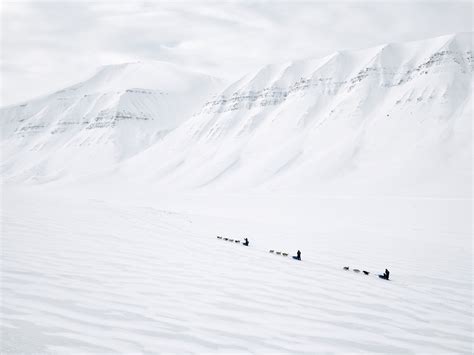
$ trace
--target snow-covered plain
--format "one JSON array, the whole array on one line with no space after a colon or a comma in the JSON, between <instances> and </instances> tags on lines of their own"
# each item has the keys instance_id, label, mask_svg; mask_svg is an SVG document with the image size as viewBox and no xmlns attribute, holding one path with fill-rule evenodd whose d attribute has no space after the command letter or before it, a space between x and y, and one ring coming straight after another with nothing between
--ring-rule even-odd
<instances>
[{"instance_id":1,"label":"snow-covered plain","mask_svg":"<svg viewBox=\"0 0 474 355\"><path fill-rule=\"evenodd\" d=\"M116 194L115 189L87 190L29 188L8 189L4 195L2 217L2 352L7 353L197 353L301 353L338 352L419 353L472 353L472 264L471 207L469 199L329 198L301 196L223 194L218 197L205 194L180 195L149 191L142 195L132 192ZM302 262L268 253L269 249L295 254L298 248L302 251ZM249 238L249 247L216 239L217 235L238 239ZM374 274L387 268L392 271L392 281L379 280ZM370 271L369 276L342 270L343 265Z\"/></svg>"},{"instance_id":2,"label":"snow-covered plain","mask_svg":"<svg viewBox=\"0 0 474 355\"><path fill-rule=\"evenodd\" d=\"M472 287L472 34L457 34L411 43L386 45L354 52L340 52L325 58L272 65L252 73L213 96L223 86L220 80L162 63L136 63L105 68L88 81L40 99L0 109L2 198L1 209L1 353L237 353L241 354L280 353L473 353ZM270 249L294 254L301 249L303 261L269 253ZM216 238L250 239L250 247ZM387 267L391 272L391 282L376 277ZM370 271L370 275L353 272L353 268Z\"/></svg>"}]
</instances>

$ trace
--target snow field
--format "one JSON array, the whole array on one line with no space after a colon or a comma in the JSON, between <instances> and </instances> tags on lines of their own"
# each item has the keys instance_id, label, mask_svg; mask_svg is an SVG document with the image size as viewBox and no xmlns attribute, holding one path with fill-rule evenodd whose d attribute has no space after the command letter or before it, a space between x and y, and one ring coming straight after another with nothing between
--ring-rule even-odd
<instances>
[{"instance_id":1,"label":"snow field","mask_svg":"<svg viewBox=\"0 0 474 355\"><path fill-rule=\"evenodd\" d=\"M9 353L225 353L296 353L337 352L422 353L470 353L472 349L472 281L468 201L389 199L379 201L292 196L273 198L269 196L158 196L150 193L148 197L100 194L64 193L31 188L4 190L2 214L2 353ZM345 265L374 272L389 268L392 273L392 281L379 280L375 275L366 276L341 269ZM268 253L269 249L287 251L293 256L297 249L302 250L302 262ZM218 239L217 234L237 239L250 238L250 248Z\"/></svg>"}]
</instances>

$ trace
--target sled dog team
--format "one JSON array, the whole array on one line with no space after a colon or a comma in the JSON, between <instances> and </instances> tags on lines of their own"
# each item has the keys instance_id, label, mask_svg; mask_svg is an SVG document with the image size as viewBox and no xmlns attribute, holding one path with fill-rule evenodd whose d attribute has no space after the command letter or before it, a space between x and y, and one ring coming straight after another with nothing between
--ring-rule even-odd
<instances>
[{"instance_id":1,"label":"sled dog team","mask_svg":"<svg viewBox=\"0 0 474 355\"><path fill-rule=\"evenodd\" d=\"M390 271L386 268L384 273L380 275L377 276L382 279L389 280ZM301 260L301 252L299 249L296 254L298 255L291 257L296 260ZM228 241L239 243L240 243L240 241L227 238L223 238L219 236L217 236L218 239L222 239ZM245 246L249 246L249 242L248 238L245 238L243 243L241 244ZM276 254L287 256L289 254L285 253L277 252ZM364 270L363 272L366 276L370 274L370 272ZM342 268L345 270L349 270L349 266L346 266ZM354 272L360 272L360 270L358 269L353 269ZM274 252L274 250L270 250L270 254Z\"/></svg>"}]
</instances>

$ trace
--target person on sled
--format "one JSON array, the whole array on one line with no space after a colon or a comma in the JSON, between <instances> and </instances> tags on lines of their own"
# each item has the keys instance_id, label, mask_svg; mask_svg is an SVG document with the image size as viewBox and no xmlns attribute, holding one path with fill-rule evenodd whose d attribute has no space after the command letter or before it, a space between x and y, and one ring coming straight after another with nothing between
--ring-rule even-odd
<instances>
[{"instance_id":1,"label":"person on sled","mask_svg":"<svg viewBox=\"0 0 474 355\"><path fill-rule=\"evenodd\" d=\"M385 270L384 274L378 276L381 278L387 280L389 280L389 277L390 273L388 269L385 269Z\"/></svg>"},{"instance_id":2,"label":"person on sled","mask_svg":"<svg viewBox=\"0 0 474 355\"><path fill-rule=\"evenodd\" d=\"M293 259L297 260L301 260L301 251L299 250L298 249L297 254L296 256L293 256Z\"/></svg>"}]
</instances>

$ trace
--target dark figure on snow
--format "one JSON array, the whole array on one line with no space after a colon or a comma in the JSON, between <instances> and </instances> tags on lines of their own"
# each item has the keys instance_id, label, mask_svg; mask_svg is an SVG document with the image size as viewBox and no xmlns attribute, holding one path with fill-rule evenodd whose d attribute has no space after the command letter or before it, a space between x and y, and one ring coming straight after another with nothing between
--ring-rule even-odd
<instances>
[{"instance_id":1,"label":"dark figure on snow","mask_svg":"<svg viewBox=\"0 0 474 355\"><path fill-rule=\"evenodd\" d=\"M301 260L301 252L299 249L297 252L297 256L293 256L294 259L297 260Z\"/></svg>"},{"instance_id":2,"label":"dark figure on snow","mask_svg":"<svg viewBox=\"0 0 474 355\"><path fill-rule=\"evenodd\" d=\"M385 271L383 275L379 275L380 278L387 280L389 280L389 277L390 273L388 269L385 269Z\"/></svg>"},{"instance_id":3,"label":"dark figure on snow","mask_svg":"<svg viewBox=\"0 0 474 355\"><path fill-rule=\"evenodd\" d=\"M247 238L243 239L245 240L243 244L245 246L249 246L249 242Z\"/></svg>"}]
</instances>

